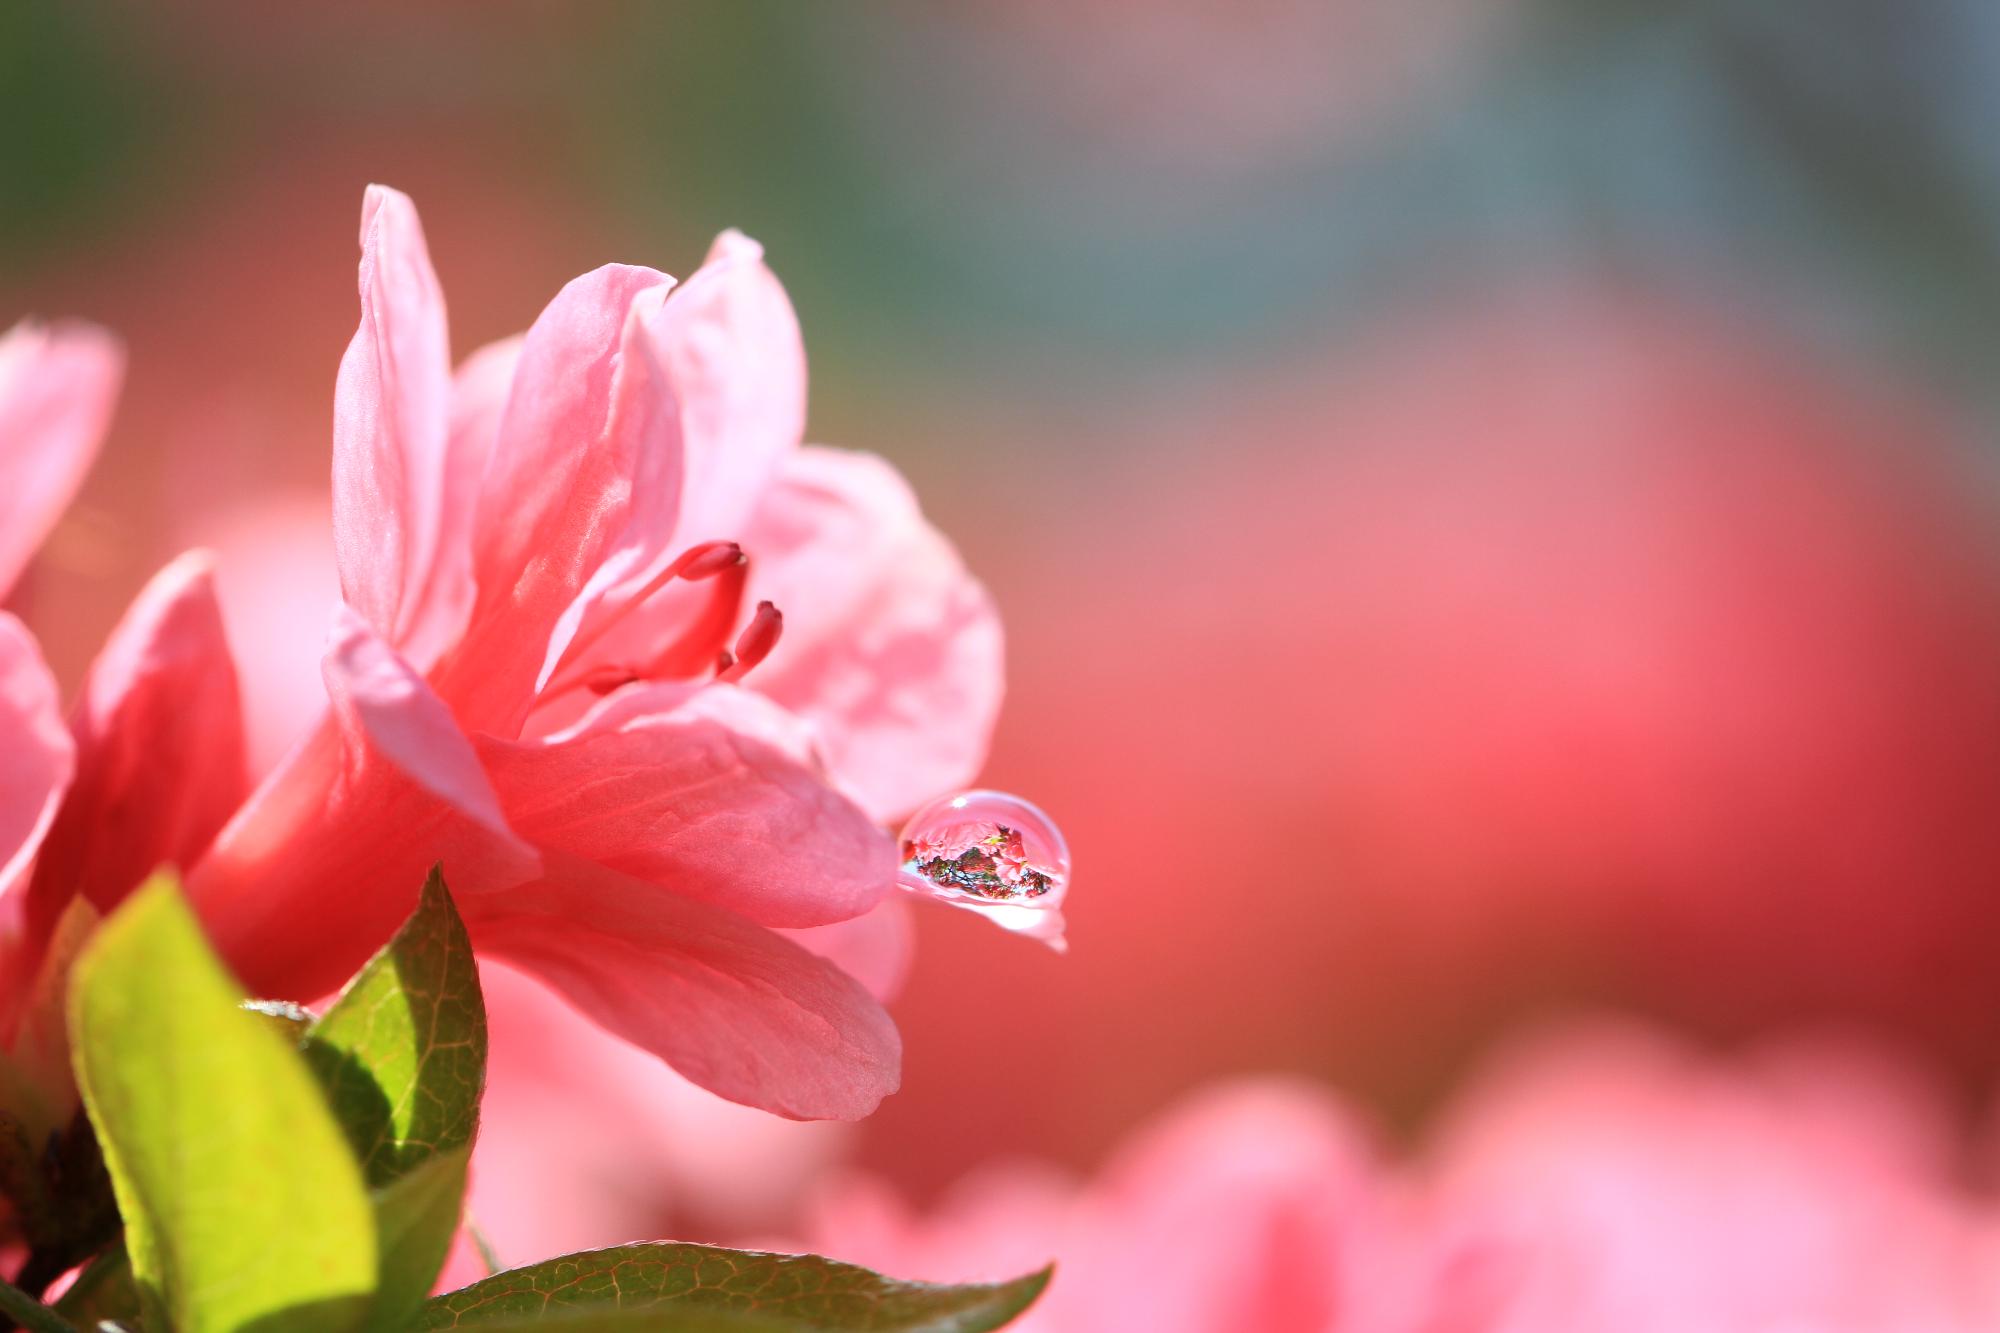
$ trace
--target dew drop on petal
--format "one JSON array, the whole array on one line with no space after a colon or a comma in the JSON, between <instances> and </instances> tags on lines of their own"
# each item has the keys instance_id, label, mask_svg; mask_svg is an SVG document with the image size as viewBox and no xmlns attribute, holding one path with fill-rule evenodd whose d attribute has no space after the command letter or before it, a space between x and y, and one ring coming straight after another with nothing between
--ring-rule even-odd
<instances>
[{"instance_id":1,"label":"dew drop on petal","mask_svg":"<svg viewBox=\"0 0 2000 1333\"><path fill-rule=\"evenodd\" d=\"M1059 951L1065 950L1061 907L1070 879L1070 853L1059 829L1045 813L1024 799L998 791L974 790L935 800L914 813L899 836L903 863L897 880L904 889L983 915L1002 928L1043 941Z\"/></svg>"}]
</instances>

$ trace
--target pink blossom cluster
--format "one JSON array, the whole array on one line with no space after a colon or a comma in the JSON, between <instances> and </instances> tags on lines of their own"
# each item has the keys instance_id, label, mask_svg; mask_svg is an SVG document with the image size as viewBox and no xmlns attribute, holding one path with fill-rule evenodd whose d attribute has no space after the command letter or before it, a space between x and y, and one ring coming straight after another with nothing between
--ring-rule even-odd
<instances>
[{"instance_id":1,"label":"pink blossom cluster","mask_svg":"<svg viewBox=\"0 0 2000 1333\"><path fill-rule=\"evenodd\" d=\"M1972 1189L1967 1155L1934 1093L1872 1053L1830 1044L1774 1046L1733 1061L1694 1053L1644 1030L1604 1026L1545 1033L1505 1053L1458 1099L1419 1156L1399 1163L1358 1115L1332 1095L1303 1081L1243 1081L1200 1092L1132 1137L1097 1178L1080 1185L1044 1167L994 1164L962 1182L934 1211L919 1215L878 1183L855 1177L828 1188L808 1242L893 1273L939 1280L998 1276L1061 1255L1057 1280L1019 1326L1026 1333L1085 1333L1129 1327L1160 1333L1764 1333L1777 1331L1963 1333L2000 1326L2000 1201Z\"/></svg>"},{"instance_id":2,"label":"pink blossom cluster","mask_svg":"<svg viewBox=\"0 0 2000 1333\"><path fill-rule=\"evenodd\" d=\"M256 994L311 1001L334 989L410 912L427 868L440 861L480 953L535 975L595 1021L720 1095L793 1118L858 1118L898 1085L901 1042L875 997L818 948L867 954L901 925L880 910L895 881L896 845L882 824L974 776L1000 699L1000 630L991 603L889 464L867 455L804 445L806 365L793 309L753 241L729 232L685 283L650 268L610 264L569 282L525 332L452 361L444 300L412 201L376 186L362 208L359 327L338 369L333 412L333 543L343 596L324 653L325 712L294 749L254 785L245 763L238 674L216 602L212 558L191 552L158 573L111 635L65 720L57 686L23 622L0 613L0 1051L19 1048L35 979L80 907L108 911L159 863L175 864L215 944ZM105 432L119 385L120 351L96 329L19 327L0 343L0 596L72 498Z\"/></svg>"}]
</instances>

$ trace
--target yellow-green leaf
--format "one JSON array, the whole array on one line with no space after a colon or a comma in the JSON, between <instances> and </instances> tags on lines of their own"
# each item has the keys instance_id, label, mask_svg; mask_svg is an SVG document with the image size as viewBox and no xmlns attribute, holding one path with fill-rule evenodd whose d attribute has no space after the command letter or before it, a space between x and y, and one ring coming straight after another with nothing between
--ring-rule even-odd
<instances>
[{"instance_id":1,"label":"yellow-green leaf","mask_svg":"<svg viewBox=\"0 0 2000 1333\"><path fill-rule=\"evenodd\" d=\"M69 1011L77 1080L104 1153L125 1223L127 1247L149 1326L181 1333L296 1330L300 1333L347 1333L365 1318L376 1283L377 1259L373 1209L358 1166L304 1059L264 1019L240 1010L241 989L212 953L171 876L162 873L133 895L97 932L72 970Z\"/></svg>"}]
</instances>

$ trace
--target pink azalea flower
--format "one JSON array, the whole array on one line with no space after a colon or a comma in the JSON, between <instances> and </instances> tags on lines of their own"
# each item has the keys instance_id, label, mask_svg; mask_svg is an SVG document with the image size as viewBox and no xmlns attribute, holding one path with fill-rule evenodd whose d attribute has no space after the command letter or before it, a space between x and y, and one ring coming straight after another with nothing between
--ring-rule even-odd
<instances>
[{"instance_id":1,"label":"pink azalea flower","mask_svg":"<svg viewBox=\"0 0 2000 1333\"><path fill-rule=\"evenodd\" d=\"M1518 1256L1513 1292L1494 1330L1758 1330L1776 1328L1970 1330L1992 1328L2000 1318L2000 1211L1965 1185L1964 1152L1941 1097L1907 1072L1867 1052L1834 1045L1770 1047L1737 1062L1707 1060L1644 1032L1607 1027L1532 1041L1506 1057L1459 1102L1430 1157L1430 1184L1442 1208L1477 1223Z\"/></svg>"},{"instance_id":2,"label":"pink azalea flower","mask_svg":"<svg viewBox=\"0 0 2000 1333\"><path fill-rule=\"evenodd\" d=\"M7 743L0 781L28 779L43 795L40 821L26 831L15 854L21 864L16 891L7 894L0 1008L0 1046L7 1043L14 1009L66 907L79 897L101 912L116 906L156 865L194 865L247 790L236 678L214 593L211 559L195 551L168 564L140 593L92 664L65 729L60 720L56 688L19 623L0 616L0 665L22 707L0 706L0 730L8 726L7 713L31 731L32 743Z\"/></svg>"},{"instance_id":3,"label":"pink azalea flower","mask_svg":"<svg viewBox=\"0 0 2000 1333\"><path fill-rule=\"evenodd\" d=\"M1698 1057L1649 1033L1613 1028L1568 1030L1515 1049L1458 1100L1427 1152L1406 1166L1387 1161L1328 1097L1293 1084L1243 1083L1204 1093L1139 1134L1098 1178L1081 1188L1018 1169L977 1177L925 1218L865 1181L829 1193L809 1239L844 1256L917 1278L994 1276L1054 1255L1061 1265L1050 1292L1020 1328L1036 1333L1139 1327L1176 1333L1558 1333L1909 1329L1940 1333L1991 1328L2000 1317L2000 1208L1961 1185L1962 1152L1936 1094L1868 1054L1837 1046L1772 1048L1742 1061Z\"/></svg>"},{"instance_id":4,"label":"pink azalea flower","mask_svg":"<svg viewBox=\"0 0 2000 1333\"><path fill-rule=\"evenodd\" d=\"M34 858L74 768L74 746L61 720L59 691L33 638L16 618L0 613L0 757L0 881L0 903L18 917L20 896L15 890L31 871Z\"/></svg>"},{"instance_id":5,"label":"pink azalea flower","mask_svg":"<svg viewBox=\"0 0 2000 1333\"><path fill-rule=\"evenodd\" d=\"M24 1006L48 941L75 898L107 911L158 864L195 862L245 790L239 704L207 555L193 552L169 564L142 591L93 662L65 726L58 688L25 626L0 612L0 1046L34 1067L57 1110L69 1091L62 1053L26 1050L44 1034L23 1031ZM24 325L0 340L0 593L4 593L81 482L110 418L122 369L122 353L106 333L77 325L50 331Z\"/></svg>"},{"instance_id":6,"label":"pink azalea flower","mask_svg":"<svg viewBox=\"0 0 2000 1333\"><path fill-rule=\"evenodd\" d=\"M123 367L123 353L111 335L88 325L68 324L46 327L24 322L0 337L0 600L14 587L27 563L74 496L95 457L115 405Z\"/></svg>"},{"instance_id":7,"label":"pink azalea flower","mask_svg":"<svg viewBox=\"0 0 2000 1333\"><path fill-rule=\"evenodd\" d=\"M87 325L48 328L22 323L0 338L0 602L4 600L80 485L108 425L122 371L122 352L108 334ZM61 720L60 693L32 636L18 618L0 611L0 953L19 932L23 913L21 887L32 870L35 856L76 766L75 746ZM4 987L0 987L0 1025L8 1008ZM18 973L19 967L8 967L0 976Z\"/></svg>"},{"instance_id":8,"label":"pink azalea flower","mask_svg":"<svg viewBox=\"0 0 2000 1333\"><path fill-rule=\"evenodd\" d=\"M108 424L122 369L122 352L103 331L75 324L48 328L23 323L0 338L0 602L4 602L35 551L81 484ZM61 720L58 689L34 640L18 619L0 611L0 956L19 929L22 907L18 893L75 766L74 747ZM4 986L0 986L0 1036L9 1006Z\"/></svg>"},{"instance_id":9,"label":"pink azalea flower","mask_svg":"<svg viewBox=\"0 0 2000 1333\"><path fill-rule=\"evenodd\" d=\"M528 332L449 366L444 307L413 204L397 192L371 188L362 216L361 321L336 385L334 528L344 607L323 660L330 712L242 807L189 878L190 893L224 952L259 993L310 998L334 987L408 912L426 865L441 859L481 951L537 975L598 1022L722 1095L796 1118L860 1116L898 1083L896 1029L861 985L784 932L869 919L893 882L896 850L877 821L970 776L981 757L999 695L998 629L989 602L884 463L801 445L805 363L791 307L751 241L729 233L684 286L650 269L611 265L570 282Z\"/></svg>"}]
</instances>

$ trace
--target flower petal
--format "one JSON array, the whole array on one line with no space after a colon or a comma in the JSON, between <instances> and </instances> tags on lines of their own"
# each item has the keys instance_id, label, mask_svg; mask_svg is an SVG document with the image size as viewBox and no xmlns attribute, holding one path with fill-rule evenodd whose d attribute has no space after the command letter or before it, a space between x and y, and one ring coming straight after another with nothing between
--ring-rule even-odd
<instances>
[{"instance_id":1,"label":"flower petal","mask_svg":"<svg viewBox=\"0 0 2000 1333\"><path fill-rule=\"evenodd\" d=\"M10 887L22 880L33 861L74 768L74 744L61 718L58 689L32 636L17 618L0 611L0 904L8 900Z\"/></svg>"},{"instance_id":2,"label":"flower petal","mask_svg":"<svg viewBox=\"0 0 2000 1333\"><path fill-rule=\"evenodd\" d=\"M188 892L219 948L253 992L308 1000L337 987L412 911L427 867L440 862L454 891L463 896L516 884L538 873L538 856L511 832L475 754L445 705L356 613L342 608L322 667L333 707L327 722L267 780L218 838L189 881Z\"/></svg>"},{"instance_id":3,"label":"flower petal","mask_svg":"<svg viewBox=\"0 0 2000 1333\"><path fill-rule=\"evenodd\" d=\"M432 795L502 838L509 835L506 817L470 743L454 723L450 713L413 670L357 616L345 610L338 614L323 668L335 715L355 747L387 760Z\"/></svg>"},{"instance_id":4,"label":"flower petal","mask_svg":"<svg viewBox=\"0 0 2000 1333\"><path fill-rule=\"evenodd\" d=\"M568 283L525 336L479 500L473 543L477 597L468 634L440 665L435 681L467 728L517 733L550 650L549 636L621 532L631 511L633 486L643 478L656 488L677 475L678 460L660 461L674 450L671 399L642 327L671 280L651 269L609 265Z\"/></svg>"},{"instance_id":5,"label":"flower petal","mask_svg":"<svg viewBox=\"0 0 2000 1333\"><path fill-rule=\"evenodd\" d=\"M115 337L100 329L85 324L60 324L51 328L23 322L0 338L0 597L4 597L79 488L108 427L122 378L123 352Z\"/></svg>"},{"instance_id":6,"label":"flower petal","mask_svg":"<svg viewBox=\"0 0 2000 1333\"><path fill-rule=\"evenodd\" d=\"M462 450L479 463L472 471L471 504L462 512L469 547L472 524L477 515L477 499L484 471L498 437L525 342L525 335L516 335L486 344L464 359L453 374L451 424L454 458ZM461 512L454 508L447 512L456 516Z\"/></svg>"},{"instance_id":7,"label":"flower petal","mask_svg":"<svg viewBox=\"0 0 2000 1333\"><path fill-rule=\"evenodd\" d=\"M852 1127L835 1122L797 1123L721 1099L687 1081L653 1053L607 1031L542 982L489 956L479 966L491 1046L466 1210L503 1262L617 1244L669 1227L748 1236L773 1233L792 1217L809 1187L852 1150Z\"/></svg>"},{"instance_id":8,"label":"flower petal","mask_svg":"<svg viewBox=\"0 0 2000 1333\"><path fill-rule=\"evenodd\" d=\"M794 1119L859 1119L899 1085L901 1043L892 1021L859 985L828 962L733 913L683 898L597 866L564 860L538 883L466 902L468 922L478 949L541 976L601 1026L657 1054L687 1078L720 1096Z\"/></svg>"},{"instance_id":9,"label":"flower petal","mask_svg":"<svg viewBox=\"0 0 2000 1333\"><path fill-rule=\"evenodd\" d=\"M924 519L908 486L890 465L871 455L808 447L792 457L743 540L753 559L749 600L770 599L786 613L784 638L747 682L819 728L826 760L836 780L877 820L904 816L924 801L972 782L983 763L1003 691L1003 650L999 620L985 589L967 572L951 544Z\"/></svg>"},{"instance_id":10,"label":"flower petal","mask_svg":"<svg viewBox=\"0 0 2000 1333\"><path fill-rule=\"evenodd\" d=\"M403 193L371 185L364 199L359 274L361 322L340 364L335 397L333 484L335 546L344 598L398 647L419 637L427 596L438 580L451 399L451 374L445 306L414 204ZM460 564L453 571L462 579L468 571Z\"/></svg>"},{"instance_id":11,"label":"flower petal","mask_svg":"<svg viewBox=\"0 0 2000 1333\"><path fill-rule=\"evenodd\" d=\"M547 735L552 742L568 741L580 736L651 725L670 715L675 720L710 719L772 747L799 765L821 773L816 730L769 699L730 683L646 682L618 690L599 700L572 725Z\"/></svg>"},{"instance_id":12,"label":"flower petal","mask_svg":"<svg viewBox=\"0 0 2000 1333\"><path fill-rule=\"evenodd\" d=\"M478 736L478 752L516 831L536 845L583 857L772 926L815 926L859 916L876 905L894 881L894 846L885 834L798 758L796 724L767 700L719 686L697 691L663 685L623 692L577 727L542 740L517 742Z\"/></svg>"},{"instance_id":13,"label":"flower petal","mask_svg":"<svg viewBox=\"0 0 2000 1333\"><path fill-rule=\"evenodd\" d=\"M593 660L645 666L647 676L690 674L685 664L659 660L660 653L723 587L720 580L697 587L671 583L648 594L676 553L700 542L737 538L786 457L800 447L806 411L806 368L801 334L789 300L754 242L734 231L719 236L702 268L671 294L647 325L676 406L678 437L675 459L686 475L671 492L665 486L642 523L636 494L633 522L573 609L576 631L561 646L573 660L604 639ZM738 608L733 596L717 607L728 620L713 635L725 643ZM710 669L716 651L689 644L701 672ZM545 681L558 665L553 655L542 673ZM608 640L605 632L624 619Z\"/></svg>"},{"instance_id":14,"label":"flower petal","mask_svg":"<svg viewBox=\"0 0 2000 1333\"><path fill-rule=\"evenodd\" d=\"M539 692L579 640L599 634L666 573L676 554L675 534L679 513L682 454L676 402L641 321L635 317L627 326L628 344L620 363L635 372L619 378L635 444L622 525L614 538L601 547L601 561L556 623L535 686Z\"/></svg>"},{"instance_id":15,"label":"flower petal","mask_svg":"<svg viewBox=\"0 0 2000 1333\"><path fill-rule=\"evenodd\" d=\"M909 895L897 894L884 898L868 914L828 925L785 931L786 936L811 952L826 959L862 984L877 1000L887 1005L900 996L914 960L915 930Z\"/></svg>"},{"instance_id":16,"label":"flower petal","mask_svg":"<svg viewBox=\"0 0 2000 1333\"><path fill-rule=\"evenodd\" d=\"M51 929L63 908L79 893L107 912L162 863L191 867L245 796L247 784L242 715L235 668L216 599L213 556L200 550L182 555L154 576L123 617L90 669L69 725L77 747L76 776L43 845L29 898L31 933Z\"/></svg>"},{"instance_id":17,"label":"flower petal","mask_svg":"<svg viewBox=\"0 0 2000 1333\"><path fill-rule=\"evenodd\" d=\"M655 343L679 402L687 465L680 537L685 543L736 538L784 461L801 444L806 416L807 376L802 337L793 308L782 286L764 263L761 245L731 230L717 238L703 266L667 301L652 325Z\"/></svg>"},{"instance_id":18,"label":"flower petal","mask_svg":"<svg viewBox=\"0 0 2000 1333\"><path fill-rule=\"evenodd\" d=\"M477 595L473 571L473 533L484 476L503 418L523 340L516 336L486 344L466 358L452 377L450 422L442 482L442 507L438 517L437 556L431 577L422 592L419 612L398 649L402 657L424 670L463 634Z\"/></svg>"}]
</instances>

